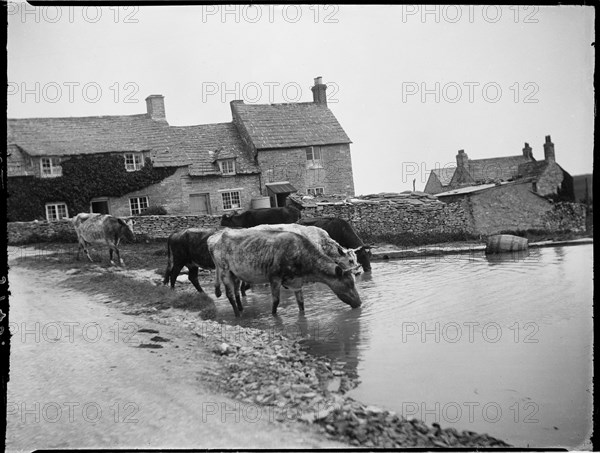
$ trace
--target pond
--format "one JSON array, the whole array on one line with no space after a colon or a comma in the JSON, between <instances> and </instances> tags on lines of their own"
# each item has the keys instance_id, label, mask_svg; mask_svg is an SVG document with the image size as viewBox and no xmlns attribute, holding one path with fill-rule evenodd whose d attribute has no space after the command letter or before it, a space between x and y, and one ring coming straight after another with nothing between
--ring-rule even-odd
<instances>
[{"instance_id":1,"label":"pond","mask_svg":"<svg viewBox=\"0 0 600 453\"><path fill-rule=\"evenodd\" d=\"M446 427L486 433L519 447L565 447L574 449L587 441L591 430L592 394L592 347L593 245L533 249L521 256L507 255L487 257L481 252L466 254L374 262L372 273L359 275L356 283L364 305L354 311L342 302L323 284L311 284L304 287L305 316L299 314L293 293L284 291L277 318L270 315L270 290L262 286L249 291L241 320L235 320L232 310L219 309L223 321L280 332L301 340L309 352L329 356L344 362L347 372L356 375L361 382L349 395L365 403L377 405L408 417L414 417Z\"/></svg>"}]
</instances>

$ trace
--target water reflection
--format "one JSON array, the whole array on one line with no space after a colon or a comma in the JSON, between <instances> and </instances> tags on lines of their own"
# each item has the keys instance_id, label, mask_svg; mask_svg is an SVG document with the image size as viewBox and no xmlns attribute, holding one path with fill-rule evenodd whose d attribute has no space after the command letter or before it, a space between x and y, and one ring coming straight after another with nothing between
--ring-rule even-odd
<instances>
[{"instance_id":1,"label":"water reflection","mask_svg":"<svg viewBox=\"0 0 600 453\"><path fill-rule=\"evenodd\" d=\"M523 261L528 258L530 254L529 250L521 250L523 251L502 252L504 253L487 254L485 255L486 259L490 265L499 264L503 264L507 262L516 262Z\"/></svg>"},{"instance_id":2,"label":"water reflection","mask_svg":"<svg viewBox=\"0 0 600 453\"><path fill-rule=\"evenodd\" d=\"M441 417L444 407L461 407L467 415L471 403L478 404L478 417L472 421L466 416L457 421L437 418L443 426L487 432L517 446L547 447L556 446L577 447L587 438L591 423L592 291L593 246L530 249L528 254L486 255L482 252L373 262L373 272L357 276L357 287L363 301L361 309L351 310L324 285L314 284L305 286L306 313L299 314L293 294L283 292L278 318L270 315L271 296L268 287L256 287L248 294L242 319L236 321L228 304L218 311L221 320L246 326L273 329L295 339L301 339L304 347L314 354L324 354L344 362L348 373L358 373L361 384L351 395L369 404L377 404L400 413L406 406L430 409L439 403ZM503 416L492 424L481 409L493 406L501 408ZM525 416L532 416L538 422L525 424Z\"/></svg>"}]
</instances>

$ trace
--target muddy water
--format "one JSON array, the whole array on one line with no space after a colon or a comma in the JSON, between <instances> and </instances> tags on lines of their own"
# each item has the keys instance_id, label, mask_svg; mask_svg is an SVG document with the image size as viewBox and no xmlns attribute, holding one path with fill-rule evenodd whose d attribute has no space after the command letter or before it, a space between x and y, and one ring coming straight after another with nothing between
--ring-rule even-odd
<instances>
[{"instance_id":1,"label":"muddy water","mask_svg":"<svg viewBox=\"0 0 600 453\"><path fill-rule=\"evenodd\" d=\"M429 423L437 422L445 427L489 433L517 446L545 447L552 446L577 447L586 442L591 428L593 245L532 249L527 256L486 257L483 253L374 262L372 274L359 275L357 285L364 305L354 311L342 302L324 285L314 284L304 287L306 315L299 315L293 294L286 291L280 305L278 317L271 317L269 288L255 288L248 294L242 319L236 321L222 297L217 303L222 321L267 329L301 339L310 352L334 357L345 362L347 372L356 374L361 382L350 394L366 403L378 405L408 417L417 417Z\"/></svg>"}]
</instances>

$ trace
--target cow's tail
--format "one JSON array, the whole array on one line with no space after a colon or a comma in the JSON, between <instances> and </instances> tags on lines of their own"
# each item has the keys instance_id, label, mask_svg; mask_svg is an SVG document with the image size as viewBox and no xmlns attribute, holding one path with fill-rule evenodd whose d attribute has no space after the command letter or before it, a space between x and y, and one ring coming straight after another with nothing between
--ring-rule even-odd
<instances>
[{"instance_id":1,"label":"cow's tail","mask_svg":"<svg viewBox=\"0 0 600 453\"><path fill-rule=\"evenodd\" d=\"M163 285L166 285L169 281L170 276L172 268L171 251L171 247L170 240L167 240L167 255L168 259L167 268L166 268L164 277L163 281Z\"/></svg>"}]
</instances>

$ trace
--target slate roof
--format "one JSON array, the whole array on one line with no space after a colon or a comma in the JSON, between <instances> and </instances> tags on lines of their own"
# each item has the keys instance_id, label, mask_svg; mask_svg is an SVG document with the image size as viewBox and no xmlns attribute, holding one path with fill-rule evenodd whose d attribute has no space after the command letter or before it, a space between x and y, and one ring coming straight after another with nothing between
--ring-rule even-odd
<instances>
[{"instance_id":1,"label":"slate roof","mask_svg":"<svg viewBox=\"0 0 600 453\"><path fill-rule=\"evenodd\" d=\"M516 178L518 174L518 168L520 164L530 162L530 159L522 155L513 156L479 159L468 159L468 171L475 182L482 182L494 180L507 180Z\"/></svg>"},{"instance_id":2,"label":"slate roof","mask_svg":"<svg viewBox=\"0 0 600 453\"><path fill-rule=\"evenodd\" d=\"M449 185L456 170L456 167L450 167L448 168L440 168L431 170L431 172L437 177L439 181L442 186L447 186Z\"/></svg>"},{"instance_id":3,"label":"slate roof","mask_svg":"<svg viewBox=\"0 0 600 453\"><path fill-rule=\"evenodd\" d=\"M259 173L259 168L248 154L235 125L231 123L216 123L191 126L169 127L166 132L170 150L156 154L155 161L156 166L185 165L190 165L188 173L192 176L221 175L216 160L221 159L227 159L232 158L236 159L236 173Z\"/></svg>"},{"instance_id":4,"label":"slate roof","mask_svg":"<svg viewBox=\"0 0 600 453\"><path fill-rule=\"evenodd\" d=\"M524 178L537 178L541 176L548 166L548 162L544 160L545 161L536 161L523 163L518 166L518 176Z\"/></svg>"},{"instance_id":5,"label":"slate roof","mask_svg":"<svg viewBox=\"0 0 600 453\"><path fill-rule=\"evenodd\" d=\"M9 144L16 144L28 154L32 156L61 156L115 152L161 150L168 146L164 139L164 132L168 125L151 119L146 113L141 115L81 117L8 119L7 124Z\"/></svg>"},{"instance_id":6,"label":"slate roof","mask_svg":"<svg viewBox=\"0 0 600 453\"><path fill-rule=\"evenodd\" d=\"M264 149L283 148L351 143L349 138L329 108L324 105L312 102L302 103L267 104L246 104L240 101L235 101L231 103L234 120L238 119L246 130L256 149Z\"/></svg>"}]
</instances>

